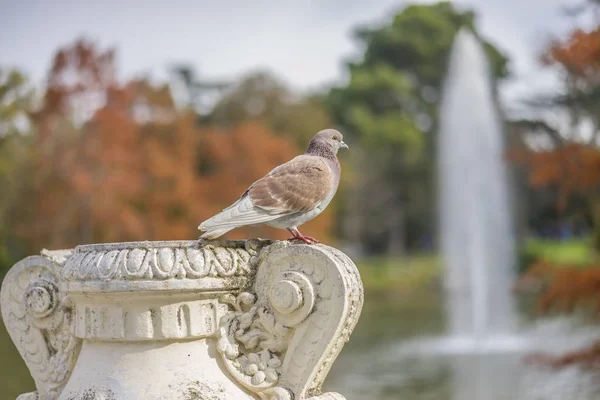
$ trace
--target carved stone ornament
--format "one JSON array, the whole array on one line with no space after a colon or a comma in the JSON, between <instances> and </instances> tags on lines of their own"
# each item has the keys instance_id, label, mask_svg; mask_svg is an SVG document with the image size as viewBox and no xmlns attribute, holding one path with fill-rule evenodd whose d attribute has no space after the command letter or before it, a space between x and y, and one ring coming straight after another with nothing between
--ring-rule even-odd
<instances>
[{"instance_id":1,"label":"carved stone ornament","mask_svg":"<svg viewBox=\"0 0 600 400\"><path fill-rule=\"evenodd\" d=\"M37 391L19 396L17 400L180 400L196 399L341 400L343 396L336 393L321 393L321 386L332 364L349 337L359 317L363 301L363 288L357 269L350 259L338 250L322 245L293 244L254 239L247 241L213 242L191 241L122 243L79 246L72 250L46 251L20 261L7 274L2 285L0 301L4 323L35 381Z\"/></svg>"}]
</instances>

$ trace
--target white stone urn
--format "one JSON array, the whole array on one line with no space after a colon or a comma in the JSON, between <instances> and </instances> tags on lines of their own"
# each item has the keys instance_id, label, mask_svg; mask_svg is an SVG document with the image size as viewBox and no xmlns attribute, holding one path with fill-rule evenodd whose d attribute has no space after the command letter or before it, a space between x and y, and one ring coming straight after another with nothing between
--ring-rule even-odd
<instances>
[{"instance_id":1,"label":"white stone urn","mask_svg":"<svg viewBox=\"0 0 600 400\"><path fill-rule=\"evenodd\" d=\"M245 241L213 242L191 241L142 242L84 245L71 250L43 251L40 256L27 257L13 266L4 279L0 296L2 315L7 330L34 378L37 391L18 396L19 400L218 400L224 399L331 400L345 399L338 393L321 393L321 386L332 364L349 337L359 317L363 302L363 287L356 266L341 252L328 246L254 240Z\"/></svg>"}]
</instances>

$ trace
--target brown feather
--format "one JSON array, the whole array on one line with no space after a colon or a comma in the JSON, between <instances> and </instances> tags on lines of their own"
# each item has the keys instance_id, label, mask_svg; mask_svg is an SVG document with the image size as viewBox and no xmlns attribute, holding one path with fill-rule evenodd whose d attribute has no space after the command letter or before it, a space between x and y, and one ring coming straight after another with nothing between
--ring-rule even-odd
<instances>
[{"instance_id":1,"label":"brown feather","mask_svg":"<svg viewBox=\"0 0 600 400\"><path fill-rule=\"evenodd\" d=\"M306 212L314 209L325 199L330 192L334 184L334 180L330 170L326 163L318 157L306 155L302 155L276 168L264 177L257 181L249 188L248 193L254 205L270 211L281 213Z\"/></svg>"}]
</instances>

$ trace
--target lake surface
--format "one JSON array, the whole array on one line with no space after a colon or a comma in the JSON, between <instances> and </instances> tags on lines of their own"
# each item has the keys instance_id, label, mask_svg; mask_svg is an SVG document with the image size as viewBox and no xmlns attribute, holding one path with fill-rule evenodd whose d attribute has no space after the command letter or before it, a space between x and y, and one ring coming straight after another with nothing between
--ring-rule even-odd
<instances>
[{"instance_id":1,"label":"lake surface","mask_svg":"<svg viewBox=\"0 0 600 400\"><path fill-rule=\"evenodd\" d=\"M588 345L600 336L597 329L564 317L532 322L524 312L521 316L522 333L518 338L520 345L526 345L531 351L513 348L513 340L499 341L480 353L460 350L462 343L455 343L444 337L445 327L442 300L437 293L426 293L407 298L395 298L367 297L365 308L353 336L334 365L324 386L325 390L343 393L349 400L600 400L600 374L574 366L558 370L525 363L525 356L533 351L541 351L556 355Z\"/></svg>"},{"instance_id":2,"label":"lake surface","mask_svg":"<svg viewBox=\"0 0 600 400\"><path fill-rule=\"evenodd\" d=\"M445 320L441 297L434 290L421 294L387 297L367 294L362 316L351 339L334 365L324 386L325 390L343 393L349 400L600 400L599 377L592 372L571 367L558 371L527 365L523 361L523 354L518 352L495 352L477 355L463 355L433 351L428 351L443 343L435 339L444 336ZM567 320L554 320L536 324L523 318L527 333L526 337L548 351L557 353L583 345L598 336L595 328L575 327ZM33 381L3 327L0 331L0 372L2 378L0 400L13 400L19 394L34 390Z\"/></svg>"}]
</instances>

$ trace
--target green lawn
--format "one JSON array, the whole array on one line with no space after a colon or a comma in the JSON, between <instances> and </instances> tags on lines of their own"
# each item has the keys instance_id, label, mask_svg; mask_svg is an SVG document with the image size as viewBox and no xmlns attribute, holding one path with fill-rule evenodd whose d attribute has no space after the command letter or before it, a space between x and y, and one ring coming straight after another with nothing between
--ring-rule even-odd
<instances>
[{"instance_id":1,"label":"green lawn","mask_svg":"<svg viewBox=\"0 0 600 400\"><path fill-rule=\"evenodd\" d=\"M528 256L534 259L542 259L560 265L579 265L583 266L591 264L592 259L592 252L587 239L573 239L561 241L546 239L529 239L525 241L523 249Z\"/></svg>"},{"instance_id":2,"label":"green lawn","mask_svg":"<svg viewBox=\"0 0 600 400\"><path fill-rule=\"evenodd\" d=\"M356 262L362 277L365 289L372 292L387 292L406 293L432 287L442 275L443 269L441 258L434 254L421 254L401 258L381 257L367 258ZM543 239L527 239L520 249L522 259L519 269L522 273L529 265L537 260L543 259L559 265L582 266L590 265L592 258L592 252L586 239L575 239L562 241Z\"/></svg>"},{"instance_id":3,"label":"green lawn","mask_svg":"<svg viewBox=\"0 0 600 400\"><path fill-rule=\"evenodd\" d=\"M441 273L441 264L439 258L434 255L417 255L403 258L392 258L386 257L368 258L357 262L366 290L377 291L382 291L393 290L399 292L409 292L417 289L421 289L434 283Z\"/></svg>"}]
</instances>

